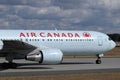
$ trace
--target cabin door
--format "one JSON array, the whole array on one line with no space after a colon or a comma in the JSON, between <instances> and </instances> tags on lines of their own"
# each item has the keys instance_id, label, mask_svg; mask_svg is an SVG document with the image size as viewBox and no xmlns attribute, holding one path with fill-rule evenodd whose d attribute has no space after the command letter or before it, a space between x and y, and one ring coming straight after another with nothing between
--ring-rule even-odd
<instances>
[{"instance_id":1,"label":"cabin door","mask_svg":"<svg viewBox=\"0 0 120 80\"><path fill-rule=\"evenodd\" d=\"M103 46L103 38L100 36L98 36L98 46Z\"/></svg>"}]
</instances>

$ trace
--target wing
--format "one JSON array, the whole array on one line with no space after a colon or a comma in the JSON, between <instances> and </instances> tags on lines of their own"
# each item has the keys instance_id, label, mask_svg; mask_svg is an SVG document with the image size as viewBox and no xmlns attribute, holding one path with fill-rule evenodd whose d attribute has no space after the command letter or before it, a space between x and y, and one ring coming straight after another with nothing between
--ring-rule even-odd
<instances>
[{"instance_id":1,"label":"wing","mask_svg":"<svg viewBox=\"0 0 120 80\"><path fill-rule=\"evenodd\" d=\"M3 56L4 57L8 55L9 54L14 54L14 56L20 56L18 57L22 56L21 57L29 53L35 49L38 48L34 46L24 42L16 40L3 40L3 45L4 43L3 48L0 52L0 56Z\"/></svg>"}]
</instances>

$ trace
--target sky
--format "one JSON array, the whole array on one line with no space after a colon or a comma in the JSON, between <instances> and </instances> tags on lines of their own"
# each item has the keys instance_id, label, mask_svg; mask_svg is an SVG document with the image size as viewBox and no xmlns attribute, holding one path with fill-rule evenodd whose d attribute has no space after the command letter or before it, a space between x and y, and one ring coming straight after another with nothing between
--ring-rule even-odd
<instances>
[{"instance_id":1,"label":"sky","mask_svg":"<svg viewBox=\"0 0 120 80\"><path fill-rule=\"evenodd\" d=\"M120 33L120 0L0 0L0 29L23 29L28 30L26 29L43 30L56 30L54 29L61 30L89 30L98 31L106 33Z\"/></svg>"}]
</instances>

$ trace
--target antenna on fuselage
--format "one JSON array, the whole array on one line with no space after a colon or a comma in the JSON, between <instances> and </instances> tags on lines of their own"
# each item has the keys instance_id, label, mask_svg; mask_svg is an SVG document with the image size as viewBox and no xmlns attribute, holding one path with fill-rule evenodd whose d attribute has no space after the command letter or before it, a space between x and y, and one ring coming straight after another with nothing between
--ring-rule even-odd
<instances>
[{"instance_id":1,"label":"antenna on fuselage","mask_svg":"<svg viewBox=\"0 0 120 80\"><path fill-rule=\"evenodd\" d=\"M55 28L55 32L56 31L59 29Z\"/></svg>"}]
</instances>

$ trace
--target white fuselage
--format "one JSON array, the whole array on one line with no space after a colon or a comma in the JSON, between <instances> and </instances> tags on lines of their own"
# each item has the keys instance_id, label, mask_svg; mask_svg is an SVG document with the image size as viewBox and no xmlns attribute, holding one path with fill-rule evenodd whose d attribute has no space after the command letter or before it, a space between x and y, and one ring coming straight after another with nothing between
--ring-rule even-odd
<instances>
[{"instance_id":1,"label":"white fuselage","mask_svg":"<svg viewBox=\"0 0 120 80\"><path fill-rule=\"evenodd\" d=\"M45 30L0 30L0 39L3 40L17 40L22 41L29 44L36 46L37 48L41 50L46 49L60 49L63 53L63 55L72 56L85 55L87 56L101 54L105 53L105 52L110 50L114 48L115 47L115 43L111 40L109 38L107 35L99 32L91 31L63 31L55 30L57 31Z\"/></svg>"}]
</instances>

